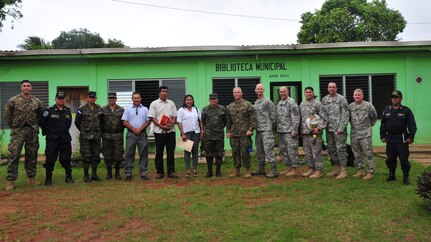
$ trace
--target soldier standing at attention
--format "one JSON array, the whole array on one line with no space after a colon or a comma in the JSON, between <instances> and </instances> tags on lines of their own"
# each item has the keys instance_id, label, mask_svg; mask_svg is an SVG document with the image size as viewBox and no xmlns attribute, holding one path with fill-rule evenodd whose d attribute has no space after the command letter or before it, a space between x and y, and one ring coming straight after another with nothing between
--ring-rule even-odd
<instances>
[{"instance_id":1,"label":"soldier standing at attention","mask_svg":"<svg viewBox=\"0 0 431 242\"><path fill-rule=\"evenodd\" d=\"M39 131L38 118L43 106L41 101L31 94L32 88L32 83L28 80L23 80L21 83L21 93L9 99L4 108L4 118L11 130L10 142L8 148L10 155L8 162L8 166L6 180L6 190L9 191L14 189L14 182L17 178L18 174L18 164L23 146L25 145L25 168L29 185L40 185L35 179L37 168L37 154L39 146L38 135Z\"/></svg>"},{"instance_id":2,"label":"soldier standing at attention","mask_svg":"<svg viewBox=\"0 0 431 242\"><path fill-rule=\"evenodd\" d=\"M276 109L274 103L268 99L263 95L264 91L264 86L261 84L257 84L255 90L256 95L257 93L257 100L255 101L254 108L256 112L256 121L257 125L256 132L256 158L259 166L256 171L251 173L254 176L263 175L269 178L274 178L278 176L276 169L277 163L275 159L274 146L274 131L276 124ZM266 160L270 162L271 168L270 172L267 176L265 168L265 162Z\"/></svg>"},{"instance_id":3,"label":"soldier standing at attention","mask_svg":"<svg viewBox=\"0 0 431 242\"><path fill-rule=\"evenodd\" d=\"M346 98L337 93L337 87L335 83L331 82L328 85L328 90L329 94L322 99L322 103L328 119L326 130L326 135L328 150L328 154L334 167L333 171L327 174L328 177L332 177L336 176L336 179L345 179L348 175L346 168L347 162L346 142L347 138L347 125L349 120L348 105Z\"/></svg>"},{"instance_id":4,"label":"soldier standing at attention","mask_svg":"<svg viewBox=\"0 0 431 242\"><path fill-rule=\"evenodd\" d=\"M288 170L284 173L289 177L297 175L297 168L299 164L298 149L299 144L297 131L299 126L300 120L300 114L298 106L294 99L290 98L288 89L283 85L279 90L279 94L281 99L277 105L277 130L279 138L280 150L281 157L284 164L288 166Z\"/></svg>"},{"instance_id":5,"label":"soldier standing at attention","mask_svg":"<svg viewBox=\"0 0 431 242\"><path fill-rule=\"evenodd\" d=\"M389 169L389 173L387 181L396 181L395 173L397 164L397 155L400 160L403 173L403 182L406 186L410 184L409 173L410 167L410 163L408 159L409 155L409 145L413 143L417 128L413 113L408 107L401 105L401 102L403 97L401 91L393 90L391 97L391 105L385 107L382 116L380 130L380 137L382 142L386 143L386 151L387 157L386 164Z\"/></svg>"},{"instance_id":6,"label":"soldier standing at attention","mask_svg":"<svg viewBox=\"0 0 431 242\"><path fill-rule=\"evenodd\" d=\"M45 186L51 186L52 182L52 173L57 159L59 156L60 163L65 170L66 177L65 178L65 182L70 184L75 182L72 177L71 160L72 149L71 146L71 137L69 132L72 122L72 116L71 111L68 107L64 106L64 102L65 96L64 92L60 91L56 93L55 100L55 104L44 111L40 120L40 125L42 129L42 134L46 136L46 148L45 152L46 158L46 162L44 165L46 172Z\"/></svg>"},{"instance_id":7,"label":"soldier standing at attention","mask_svg":"<svg viewBox=\"0 0 431 242\"><path fill-rule=\"evenodd\" d=\"M358 171L353 177L363 177L364 180L369 180L373 178L375 167L373 150L372 143L372 128L377 120L377 112L372 104L363 100L364 95L362 89L356 89L353 94L353 97L355 101L348 106L350 116L351 128L351 144L355 159L356 166ZM365 175L364 166L364 160L367 159L367 165L368 171Z\"/></svg>"},{"instance_id":8,"label":"soldier standing at attention","mask_svg":"<svg viewBox=\"0 0 431 242\"><path fill-rule=\"evenodd\" d=\"M222 161L224 150L224 128L226 125L226 109L222 106L218 104L219 101L218 96L215 92L209 95L209 102L211 104L207 106L202 109L202 121L204 134L203 138L206 155L207 167L207 173L206 177L208 178L213 176L213 162L215 157L216 167L216 176L221 178L221 169Z\"/></svg>"},{"instance_id":9,"label":"soldier standing at attention","mask_svg":"<svg viewBox=\"0 0 431 242\"><path fill-rule=\"evenodd\" d=\"M124 146L123 142L124 128L123 123L121 119L125 109L116 104L117 98L117 94L114 92L109 92L108 95L108 104L102 108L102 152L107 169L107 174L106 179L108 180L112 179L112 166L116 167L115 168L115 179L120 180L121 178L119 171L120 169L120 162L122 161L124 152Z\"/></svg>"},{"instance_id":10,"label":"soldier standing at attention","mask_svg":"<svg viewBox=\"0 0 431 242\"><path fill-rule=\"evenodd\" d=\"M102 110L100 106L94 103L97 101L96 92L92 91L88 91L87 104L79 108L76 114L75 124L77 128L80 132L80 151L83 159L84 175L84 182L101 181L97 174L97 167L100 162L101 144L101 122ZM90 180L89 169L90 165L92 169L92 175Z\"/></svg>"},{"instance_id":11,"label":"soldier standing at attention","mask_svg":"<svg viewBox=\"0 0 431 242\"><path fill-rule=\"evenodd\" d=\"M240 177L240 168L242 164L246 169L245 178L251 178L251 173L250 154L248 149L252 146L251 137L256 127L256 114L255 110L250 102L242 98L243 94L240 87L235 87L233 90L234 102L233 102L227 106L227 115L226 136L230 141L234 163L235 171L230 177Z\"/></svg>"},{"instance_id":12,"label":"soldier standing at attention","mask_svg":"<svg viewBox=\"0 0 431 242\"><path fill-rule=\"evenodd\" d=\"M303 177L308 177L312 179L321 178L323 175L322 171L324 167L323 163L322 152L322 133L327 124L326 119L325 113L322 106L321 102L315 99L314 90L312 87L306 87L304 95L306 100L302 101L300 105L301 121L301 132L303 140L303 144L305 156L309 167L308 171L302 174ZM312 129L307 125L307 119L311 120L315 120L315 127L311 127Z\"/></svg>"}]
</instances>

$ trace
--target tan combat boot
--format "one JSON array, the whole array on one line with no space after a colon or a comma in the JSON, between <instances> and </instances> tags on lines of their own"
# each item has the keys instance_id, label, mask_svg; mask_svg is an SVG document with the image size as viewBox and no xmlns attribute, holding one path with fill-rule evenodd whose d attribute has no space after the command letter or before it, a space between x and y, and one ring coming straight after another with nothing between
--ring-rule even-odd
<instances>
[{"instance_id":1,"label":"tan combat boot","mask_svg":"<svg viewBox=\"0 0 431 242\"><path fill-rule=\"evenodd\" d=\"M279 174L286 174L290 172L292 168L289 167L285 170L280 172Z\"/></svg>"},{"instance_id":2,"label":"tan combat boot","mask_svg":"<svg viewBox=\"0 0 431 242\"><path fill-rule=\"evenodd\" d=\"M28 180L28 185L35 186L36 186L40 185L40 181L39 183L34 177L29 177Z\"/></svg>"},{"instance_id":3,"label":"tan combat boot","mask_svg":"<svg viewBox=\"0 0 431 242\"><path fill-rule=\"evenodd\" d=\"M234 178L236 177L240 177L240 168L235 168L235 171L229 175L229 177Z\"/></svg>"},{"instance_id":4,"label":"tan combat boot","mask_svg":"<svg viewBox=\"0 0 431 242\"><path fill-rule=\"evenodd\" d=\"M304 177L308 177L312 175L315 171L313 169L309 169L309 170L301 175Z\"/></svg>"},{"instance_id":5,"label":"tan combat boot","mask_svg":"<svg viewBox=\"0 0 431 242\"><path fill-rule=\"evenodd\" d=\"M251 176L251 171L249 167L247 170L246 168L245 176L244 177L248 179L249 178L251 178L252 174Z\"/></svg>"},{"instance_id":6,"label":"tan combat boot","mask_svg":"<svg viewBox=\"0 0 431 242\"><path fill-rule=\"evenodd\" d=\"M336 178L337 179L344 179L348 177L348 173L346 167L343 166L341 169L340 173L339 174Z\"/></svg>"},{"instance_id":7,"label":"tan combat boot","mask_svg":"<svg viewBox=\"0 0 431 242\"><path fill-rule=\"evenodd\" d=\"M286 173L286 176L289 177L294 177L298 175L297 170L296 168L291 168L290 172Z\"/></svg>"},{"instance_id":8,"label":"tan combat boot","mask_svg":"<svg viewBox=\"0 0 431 242\"><path fill-rule=\"evenodd\" d=\"M10 191L16 188L14 186L14 181L8 180L6 181L6 185L5 189L6 191Z\"/></svg>"},{"instance_id":9,"label":"tan combat boot","mask_svg":"<svg viewBox=\"0 0 431 242\"><path fill-rule=\"evenodd\" d=\"M364 169L359 169L355 175L352 176L354 177L358 177L356 178L360 177L364 177L366 175Z\"/></svg>"},{"instance_id":10,"label":"tan combat boot","mask_svg":"<svg viewBox=\"0 0 431 242\"><path fill-rule=\"evenodd\" d=\"M323 175L322 171L316 170L313 174L308 177L311 179L315 179L323 177Z\"/></svg>"},{"instance_id":11,"label":"tan combat boot","mask_svg":"<svg viewBox=\"0 0 431 242\"><path fill-rule=\"evenodd\" d=\"M328 172L327 177L334 177L340 174L341 170L341 165L337 164L339 165L335 165L333 170L329 173Z\"/></svg>"},{"instance_id":12,"label":"tan combat boot","mask_svg":"<svg viewBox=\"0 0 431 242\"><path fill-rule=\"evenodd\" d=\"M373 176L373 172L368 172L366 176L362 178L364 179L362 180L369 180L373 179L374 175Z\"/></svg>"}]
</instances>

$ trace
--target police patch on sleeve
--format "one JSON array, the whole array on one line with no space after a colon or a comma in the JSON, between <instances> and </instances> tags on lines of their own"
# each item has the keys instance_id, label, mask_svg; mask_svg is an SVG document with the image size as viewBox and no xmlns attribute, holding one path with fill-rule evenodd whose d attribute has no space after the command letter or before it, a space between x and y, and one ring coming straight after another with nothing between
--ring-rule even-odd
<instances>
[{"instance_id":1,"label":"police patch on sleeve","mask_svg":"<svg viewBox=\"0 0 431 242\"><path fill-rule=\"evenodd\" d=\"M44 111L43 113L43 117L47 117L49 114L49 112L48 111Z\"/></svg>"}]
</instances>

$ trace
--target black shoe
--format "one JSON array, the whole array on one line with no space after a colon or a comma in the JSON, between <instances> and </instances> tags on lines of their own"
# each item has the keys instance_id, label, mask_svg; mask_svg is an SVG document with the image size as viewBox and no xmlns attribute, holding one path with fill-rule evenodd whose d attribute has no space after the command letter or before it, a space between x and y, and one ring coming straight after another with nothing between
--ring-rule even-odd
<instances>
[{"instance_id":1,"label":"black shoe","mask_svg":"<svg viewBox=\"0 0 431 242\"><path fill-rule=\"evenodd\" d=\"M404 170L403 175L403 182L405 185L409 185L411 184L410 181L409 176L409 172L407 171L406 173Z\"/></svg>"},{"instance_id":2,"label":"black shoe","mask_svg":"<svg viewBox=\"0 0 431 242\"><path fill-rule=\"evenodd\" d=\"M44 183L45 186L51 186L52 184L52 179L46 179Z\"/></svg>"},{"instance_id":3,"label":"black shoe","mask_svg":"<svg viewBox=\"0 0 431 242\"><path fill-rule=\"evenodd\" d=\"M132 180L132 176L130 175L131 176L126 176L125 180L127 181L131 181Z\"/></svg>"},{"instance_id":4,"label":"black shoe","mask_svg":"<svg viewBox=\"0 0 431 242\"><path fill-rule=\"evenodd\" d=\"M141 180L150 180L150 179L146 174L145 176L141 176Z\"/></svg>"},{"instance_id":5,"label":"black shoe","mask_svg":"<svg viewBox=\"0 0 431 242\"><path fill-rule=\"evenodd\" d=\"M172 174L168 174L168 178L172 178L176 179L180 177L174 173L170 173Z\"/></svg>"},{"instance_id":6,"label":"black shoe","mask_svg":"<svg viewBox=\"0 0 431 242\"><path fill-rule=\"evenodd\" d=\"M102 179L96 175L95 176L91 176L91 180L96 181L102 181Z\"/></svg>"},{"instance_id":7,"label":"black shoe","mask_svg":"<svg viewBox=\"0 0 431 242\"><path fill-rule=\"evenodd\" d=\"M156 179L163 179L164 178L164 174L157 174Z\"/></svg>"},{"instance_id":8,"label":"black shoe","mask_svg":"<svg viewBox=\"0 0 431 242\"><path fill-rule=\"evenodd\" d=\"M206 178L211 178L213 175L214 174L209 172L206 174Z\"/></svg>"},{"instance_id":9,"label":"black shoe","mask_svg":"<svg viewBox=\"0 0 431 242\"><path fill-rule=\"evenodd\" d=\"M392 181L396 181L395 173L390 172L386 180L388 182Z\"/></svg>"},{"instance_id":10,"label":"black shoe","mask_svg":"<svg viewBox=\"0 0 431 242\"><path fill-rule=\"evenodd\" d=\"M65 182L69 184L75 183L74 182L74 181L72 177L70 176L71 177L67 176L66 175Z\"/></svg>"}]
</instances>

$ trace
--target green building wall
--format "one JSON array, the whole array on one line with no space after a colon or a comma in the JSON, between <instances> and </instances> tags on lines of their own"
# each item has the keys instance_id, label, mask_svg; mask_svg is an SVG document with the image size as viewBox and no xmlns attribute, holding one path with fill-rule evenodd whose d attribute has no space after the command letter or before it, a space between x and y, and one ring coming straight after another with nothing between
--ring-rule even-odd
<instances>
[{"instance_id":1,"label":"green building wall","mask_svg":"<svg viewBox=\"0 0 431 242\"><path fill-rule=\"evenodd\" d=\"M265 95L270 96L270 82L302 82L302 87L313 86L318 99L322 98L319 92L319 77L323 75L372 74L396 74L396 88L402 91L404 95L403 104L410 107L413 111L417 122L418 130L415 141L416 144L431 144L431 121L431 115L428 98L431 93L431 53L426 51L399 52L389 53L367 53L365 48L363 53L319 53L279 54L275 53L266 55L251 54L225 55L221 53L209 57L204 50L196 56L180 57L170 55L154 57L124 55L113 53L95 58L83 56L57 56L53 57L41 56L26 57L14 56L13 58L0 56L0 82L20 81L24 79L49 82L49 105L53 105L57 86L89 86L89 90L96 90L98 94L97 104L106 105L107 101L108 80L184 78L186 85L186 93L194 94L196 105L201 108L208 104L208 94L212 92L212 78L241 77L259 77L266 88ZM254 65L261 62L283 62L287 70L267 71L254 70L234 71L216 71L216 64L243 63L250 63ZM373 127L373 143L377 146L383 145L379 138L379 131L380 121ZM6 134L1 143L1 152L6 152L10 134L7 128ZM44 153L45 145L44 137L40 136L40 146L39 153ZM417 77L421 77L423 82L416 82ZM226 149L231 148L226 141ZM391 98L387 97L388 105Z\"/></svg>"}]
</instances>

